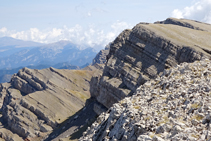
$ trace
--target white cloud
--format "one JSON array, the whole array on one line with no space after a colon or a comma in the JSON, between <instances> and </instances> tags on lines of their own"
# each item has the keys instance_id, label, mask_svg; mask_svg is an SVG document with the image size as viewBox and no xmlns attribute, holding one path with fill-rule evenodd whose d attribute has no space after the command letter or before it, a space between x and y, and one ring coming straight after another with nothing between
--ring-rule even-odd
<instances>
[{"instance_id":1,"label":"white cloud","mask_svg":"<svg viewBox=\"0 0 211 141\"><path fill-rule=\"evenodd\" d=\"M4 33L8 30L6 29L8 28L4 27L0 29L0 32Z\"/></svg>"},{"instance_id":2,"label":"white cloud","mask_svg":"<svg viewBox=\"0 0 211 141\"><path fill-rule=\"evenodd\" d=\"M211 23L211 0L202 0L198 1L194 4L192 6L186 7L183 9L182 10L176 9L172 12L172 17L179 18L184 18L196 20L204 22Z\"/></svg>"},{"instance_id":3,"label":"white cloud","mask_svg":"<svg viewBox=\"0 0 211 141\"><path fill-rule=\"evenodd\" d=\"M49 43L56 42L62 40L69 40L74 43L81 45L86 45L94 47L97 50L101 49L110 42L114 40L116 36L125 29L127 28L131 28L131 25L130 25L125 22L122 22L118 21L108 26L109 25L99 26L91 25L87 27L81 27L83 26L77 24L73 27L70 27L64 26L61 28L55 28L43 30L42 31L36 28L31 28L28 30L24 31L20 31L8 30L5 26L4 28L0 28L0 37L4 36L8 36L19 39L23 40L27 40L44 43Z\"/></svg>"}]
</instances>

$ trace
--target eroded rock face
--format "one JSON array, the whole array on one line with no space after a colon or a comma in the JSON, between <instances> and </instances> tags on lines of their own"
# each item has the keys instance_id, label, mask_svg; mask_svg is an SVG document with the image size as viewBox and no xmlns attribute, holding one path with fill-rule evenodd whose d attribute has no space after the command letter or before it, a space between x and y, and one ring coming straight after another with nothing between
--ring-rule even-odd
<instances>
[{"instance_id":1,"label":"eroded rock face","mask_svg":"<svg viewBox=\"0 0 211 141\"><path fill-rule=\"evenodd\" d=\"M128 97L113 105L108 111L101 114L88 130L84 132L84 136L79 139L81 141L93 140L94 141L103 140L140 141L166 141L183 140L198 141L211 140L211 133L209 129L211 118L211 94L211 60L205 59L206 60L197 61L193 63L183 63L173 68L165 70L161 77L158 76L156 79L148 81L137 89L133 96Z\"/></svg>"},{"instance_id":2,"label":"eroded rock face","mask_svg":"<svg viewBox=\"0 0 211 141\"><path fill-rule=\"evenodd\" d=\"M211 43L210 36L211 38L211 33L209 29L205 30L210 25L187 20L180 22L191 25L195 28L190 28L181 24L174 24L177 22L167 22L171 20L168 19L164 22L153 24L142 23L138 24L131 30L129 29L124 31L114 40L110 46L110 51L107 57L107 62L104 69L103 75L92 78L91 85L91 95L97 99L97 101L107 108L111 107L115 103L127 96L135 92L138 87L143 84L147 81L155 78L162 73L164 69L172 67L183 62L192 62L196 60L200 60L204 58L210 57ZM173 19L171 21L181 21L179 20ZM196 28L200 25L201 28Z\"/></svg>"},{"instance_id":3,"label":"eroded rock face","mask_svg":"<svg viewBox=\"0 0 211 141\"><path fill-rule=\"evenodd\" d=\"M105 49L100 50L100 51L95 57L92 62L92 65L98 64L102 64L106 63L106 56L107 56L109 52L110 46L111 43L109 43L105 48Z\"/></svg>"},{"instance_id":4,"label":"eroded rock face","mask_svg":"<svg viewBox=\"0 0 211 141\"><path fill-rule=\"evenodd\" d=\"M3 123L7 126L10 131L6 130L0 130L0 135L4 138L9 139L18 136L22 138L27 138L31 139L38 138L40 139L51 132L57 125L61 123L76 112L80 110L85 104L86 100L90 97L89 88L89 83L91 78L94 73L98 73L96 68L92 65L91 70L61 70L52 68L40 70L36 70L25 68L21 69L18 73L14 75L9 83L5 83L1 84L0 88L1 100L1 107L2 117L4 121ZM17 135L13 137L11 135L10 137L11 133L16 133Z\"/></svg>"}]
</instances>

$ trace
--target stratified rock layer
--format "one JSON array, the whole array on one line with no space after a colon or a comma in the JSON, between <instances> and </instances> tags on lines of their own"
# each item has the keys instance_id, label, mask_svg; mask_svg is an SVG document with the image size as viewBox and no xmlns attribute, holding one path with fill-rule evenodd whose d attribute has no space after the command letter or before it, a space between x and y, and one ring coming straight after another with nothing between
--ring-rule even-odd
<instances>
[{"instance_id":1,"label":"stratified rock layer","mask_svg":"<svg viewBox=\"0 0 211 141\"><path fill-rule=\"evenodd\" d=\"M3 123L9 130L23 138L33 138L42 137L49 133L59 124L64 121L76 112L80 110L85 104L86 100L90 97L89 88L89 83L91 78L93 74L98 72L93 65L92 70L61 70L52 68L40 70L36 70L25 68L21 69L18 73L14 75L9 83L5 83L1 84L0 89L2 109L1 107ZM0 130L1 135L2 133L2 138L12 138L5 135L10 135L10 133L5 133L6 130Z\"/></svg>"},{"instance_id":2,"label":"stratified rock layer","mask_svg":"<svg viewBox=\"0 0 211 141\"><path fill-rule=\"evenodd\" d=\"M84 134L80 141L85 141L89 140L98 141L104 140L105 141L111 140L132 141L179 141L183 140L192 141L200 141L211 140L210 124L211 120L211 60L206 59L201 61L197 61L193 63L184 63L173 68L165 70L161 77L157 77L156 79L146 82L144 85L140 86L132 97L128 97L115 104L105 113L101 114L98 118Z\"/></svg>"},{"instance_id":3,"label":"stratified rock layer","mask_svg":"<svg viewBox=\"0 0 211 141\"><path fill-rule=\"evenodd\" d=\"M106 56L107 56L109 52L110 46L111 43L109 43L105 48L105 49L100 50L100 51L95 57L92 62L92 65L98 64L102 64L106 63Z\"/></svg>"},{"instance_id":4,"label":"stratified rock layer","mask_svg":"<svg viewBox=\"0 0 211 141\"><path fill-rule=\"evenodd\" d=\"M211 33L211 25L188 20L168 19L163 22L159 22L155 24L141 23L136 25L132 30L129 29L124 31L111 43L110 47L110 51L107 57L107 62L102 76L96 76L92 78L90 91L92 96L96 98L98 102L105 106L107 108L111 107L115 103L127 96L135 92L138 87L143 84L147 81L155 78L162 73L165 68L169 68L177 65L183 62L192 62L203 58L210 57L211 45L211 39L210 41ZM97 113L99 113L99 109Z\"/></svg>"}]
</instances>

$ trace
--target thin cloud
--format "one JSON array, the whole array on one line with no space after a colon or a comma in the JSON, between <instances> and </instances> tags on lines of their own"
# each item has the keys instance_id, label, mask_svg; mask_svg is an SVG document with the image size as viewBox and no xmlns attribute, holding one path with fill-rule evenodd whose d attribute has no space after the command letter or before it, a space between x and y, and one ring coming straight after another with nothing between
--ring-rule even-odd
<instances>
[{"instance_id":1,"label":"thin cloud","mask_svg":"<svg viewBox=\"0 0 211 141\"><path fill-rule=\"evenodd\" d=\"M176 9L172 12L172 17L179 18L184 18L196 20L208 23L211 23L211 0L202 0L198 1L194 4L191 6L186 7L183 9L182 10Z\"/></svg>"},{"instance_id":2,"label":"thin cloud","mask_svg":"<svg viewBox=\"0 0 211 141\"><path fill-rule=\"evenodd\" d=\"M130 27L132 26L125 22L118 21L108 26L98 27L94 25L85 28L78 24L73 27L70 27L64 26L61 28L55 28L43 30L41 30L37 28L30 28L29 30L23 31L16 31L8 30L5 26L4 28L0 28L0 37L7 36L12 37L17 39L26 40L44 43L51 43L56 42L62 40L68 40L76 44L82 45L85 46L90 46L96 49L97 50L101 49L110 42L114 40L116 36L125 29L128 28L132 28Z\"/></svg>"},{"instance_id":3,"label":"thin cloud","mask_svg":"<svg viewBox=\"0 0 211 141\"><path fill-rule=\"evenodd\" d=\"M4 27L0 29L0 32L4 33L8 30L6 29L8 28Z\"/></svg>"}]
</instances>

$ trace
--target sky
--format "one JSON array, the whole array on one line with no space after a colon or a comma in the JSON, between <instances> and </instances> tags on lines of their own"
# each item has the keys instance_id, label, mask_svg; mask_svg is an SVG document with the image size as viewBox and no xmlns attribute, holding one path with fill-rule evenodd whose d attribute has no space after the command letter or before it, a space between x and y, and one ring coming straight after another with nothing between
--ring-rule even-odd
<instances>
[{"instance_id":1,"label":"sky","mask_svg":"<svg viewBox=\"0 0 211 141\"><path fill-rule=\"evenodd\" d=\"M51 43L63 40L69 40L76 44L86 45L91 46L97 50L104 48L104 46L115 39L124 29L131 28L140 22L147 22L151 23L164 20L170 17L181 18L185 18L204 22L211 23L211 0L175 0L173 1L167 0L93 0L37 0L0 0L0 37L7 36L23 40L26 40L44 43Z\"/></svg>"}]
</instances>

